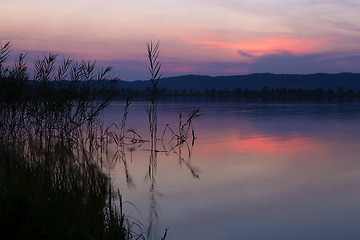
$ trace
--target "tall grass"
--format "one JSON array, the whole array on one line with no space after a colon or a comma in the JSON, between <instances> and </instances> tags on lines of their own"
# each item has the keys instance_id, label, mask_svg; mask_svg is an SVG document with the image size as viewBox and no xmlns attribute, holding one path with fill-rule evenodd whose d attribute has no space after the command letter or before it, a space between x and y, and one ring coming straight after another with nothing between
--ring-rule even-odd
<instances>
[{"instance_id":1,"label":"tall grass","mask_svg":"<svg viewBox=\"0 0 360 240\"><path fill-rule=\"evenodd\" d=\"M159 59L160 50L159 49L159 41L154 45L152 41L149 43L147 43L147 54L149 62L149 66L148 68L151 76L150 80L152 84L150 101L152 101L150 105L146 107L146 109L148 116L151 144L151 150L156 150L157 130L157 110L158 92L157 85L161 77L161 63Z\"/></svg>"},{"instance_id":2,"label":"tall grass","mask_svg":"<svg viewBox=\"0 0 360 240\"><path fill-rule=\"evenodd\" d=\"M0 219L0 229L6 239L149 239L157 236L156 227L159 218L157 197L158 193L156 177L158 153L175 152L181 164L185 164L195 178L199 177L198 170L191 165L190 158L195 139L193 120L200 115L197 108L185 118L179 113L179 121L177 129L167 124L161 138L161 142L168 134L168 146L162 151L157 149L158 116L157 112L159 92L157 87L161 76L161 63L159 59L159 43L149 42L147 46L149 64L150 80L152 84L150 103L146 108L150 135L150 140L144 140L133 128L127 129L127 120L130 106L133 100L132 96L127 98L120 123L104 126L102 119L102 113L112 100L114 83L118 80L111 75L111 67L95 72L95 62L85 61L75 62L68 58L58 63L56 55L49 54L35 60L34 67L33 81L29 81L30 76L25 62L26 54L21 54L13 67L5 67L4 63L9 55L11 43L0 46ZM134 150L145 143L150 142L150 152L147 173L145 179L149 184L149 227L144 227L139 223L128 220L122 210L122 195L113 189L110 174L110 166L118 162L122 164L128 187L134 186L134 181L128 167L125 147L129 144L125 141L129 141ZM115 145L117 150L113 156L108 153L108 147ZM182 149L185 145L188 149L188 161L182 155ZM104 161L109 163L109 173L105 172ZM167 234L166 230L161 239L165 239ZM187 142L192 138L191 145Z\"/></svg>"},{"instance_id":3,"label":"tall grass","mask_svg":"<svg viewBox=\"0 0 360 240\"><path fill-rule=\"evenodd\" d=\"M192 143L193 146L195 140L195 136L192 123L193 119L199 116L199 109L194 110L192 114L190 114L188 119L182 124L182 114L180 114L179 125L178 131L174 131L170 128L170 124L166 124L161 140L163 142L167 129L172 133L169 142L171 149L167 150L164 146L164 151L157 150L157 142L159 139L157 138L158 122L157 108L158 106L158 99L160 92L157 86L161 78L161 62L159 58L160 52L160 45L159 41L155 43L151 41L147 43L147 54L149 65L148 69L150 73L150 79L152 86L150 100L150 105L146 106L146 110L148 117L151 144L148 165L148 170L145 179L149 184L149 218L148 220L149 224L147 230L147 236L149 239L157 235L156 226L159 220L159 213L158 215L159 204L157 200L157 195L159 195L157 187L156 177L158 154L161 152L168 154L169 151L174 151L175 147L179 146L180 151L179 158L188 166L194 177L198 177L198 170L191 166L190 162L186 162L181 156L181 149L183 144L186 143L189 138L189 132L191 129L193 138ZM172 143L174 139L177 139L177 144L175 145ZM162 238L163 240L167 234L167 229Z\"/></svg>"},{"instance_id":4,"label":"tall grass","mask_svg":"<svg viewBox=\"0 0 360 240\"><path fill-rule=\"evenodd\" d=\"M10 42L0 47L0 211L0 227L2 238L7 239L121 239L144 238L132 230L136 224L127 220L122 210L121 194L114 192L109 178L100 167L96 152L104 146L106 142L99 134L105 131L101 124L101 114L111 100L111 88L116 79L109 77L110 67L95 73L95 62L73 62L69 59L64 59L61 65L56 65L56 55L45 55L35 61L34 81L28 81L29 76L24 60L26 55L21 54L16 64L12 68L3 66L10 51Z\"/></svg>"},{"instance_id":5,"label":"tall grass","mask_svg":"<svg viewBox=\"0 0 360 240\"><path fill-rule=\"evenodd\" d=\"M0 218L2 222L2 235L7 239L37 239L41 238L56 239L74 238L119 239L126 239L130 232L126 229L124 216L121 212L115 211L108 201L112 201L110 181L106 176L91 159L70 154L60 146L45 152L33 149L31 153L25 153L1 146L1 180L2 184L1 195L1 208Z\"/></svg>"}]
</instances>

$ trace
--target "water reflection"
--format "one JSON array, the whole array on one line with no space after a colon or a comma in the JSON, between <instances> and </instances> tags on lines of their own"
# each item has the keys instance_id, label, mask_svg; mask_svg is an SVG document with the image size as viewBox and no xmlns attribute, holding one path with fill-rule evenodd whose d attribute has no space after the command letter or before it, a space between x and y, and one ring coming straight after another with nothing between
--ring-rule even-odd
<instances>
[{"instance_id":1,"label":"water reflection","mask_svg":"<svg viewBox=\"0 0 360 240\"><path fill-rule=\"evenodd\" d=\"M360 117L359 103L330 104L316 103L294 104L267 104L248 102L199 102L204 116L194 122L197 140L194 146L191 140L186 142L170 141L173 134L156 141L156 149L151 149L150 143L145 142L139 147L129 144L125 149L129 171L136 189L125 189L120 174L114 176L123 190L127 200L135 204L143 215L138 214L138 219L143 219L145 215L149 226L149 235L155 236L162 233L168 226L170 239L337 239L353 239L358 237L360 233L355 224L359 218L360 207L357 203L360 199L360 163L358 159L360 152L358 147L360 128L358 121ZM158 104L160 133L168 122L178 122L178 112L192 107L193 103L175 102L166 102ZM138 102L129 114L129 122L142 137L149 133L138 124L143 118L143 103ZM128 213L136 215L136 211L128 205ZM119 165L114 168L124 170L125 166Z\"/></svg>"},{"instance_id":2,"label":"water reflection","mask_svg":"<svg viewBox=\"0 0 360 240\"><path fill-rule=\"evenodd\" d=\"M226 143L229 150L233 149L238 151L243 154L247 154L252 153L252 154L271 155L275 155L279 157L287 157L296 155L300 154L304 152L310 152L314 153L318 151L322 151L323 146L315 139L307 137L299 136L296 134L291 134L288 136L266 136L258 135L254 134L246 137L247 138L242 138L238 136L230 137Z\"/></svg>"},{"instance_id":3,"label":"water reflection","mask_svg":"<svg viewBox=\"0 0 360 240\"><path fill-rule=\"evenodd\" d=\"M159 198L163 198L167 195L162 194L157 183L158 165L159 157L172 161L174 159L178 164L186 167L194 178L199 178L199 169L192 165L191 158L196 139L193 124L194 118L198 117L199 108L192 112L185 117L183 113L178 114L177 124L165 124L162 126L157 126L157 117L153 111L149 114L150 108L147 112L149 117L150 131L150 137L147 141L148 134L145 129L138 129L130 128L125 135L116 135L116 132L110 134L114 138L113 145L109 147L113 152L108 166L109 174L114 181L121 185L122 181L120 180L124 175L126 184L128 190L132 189L136 191L140 188L143 190L147 189L142 196L142 200L148 199L147 211L143 211L142 207L143 201L139 204L128 201L130 208L135 208L140 215L139 219L135 216L142 225L148 239L159 239L159 236L166 234L167 228L159 225L161 219ZM143 172L143 183L136 183L140 176L138 171L140 167L136 167L135 172L136 177L133 177L133 172L130 167L137 164L145 165L147 170ZM162 135L158 138L157 129L162 129ZM148 218L144 221L143 214L148 214ZM168 174L172 174L171 170L165 169ZM142 157L137 157L138 153ZM147 159L146 163L142 160ZM133 217L131 213L129 215Z\"/></svg>"}]
</instances>

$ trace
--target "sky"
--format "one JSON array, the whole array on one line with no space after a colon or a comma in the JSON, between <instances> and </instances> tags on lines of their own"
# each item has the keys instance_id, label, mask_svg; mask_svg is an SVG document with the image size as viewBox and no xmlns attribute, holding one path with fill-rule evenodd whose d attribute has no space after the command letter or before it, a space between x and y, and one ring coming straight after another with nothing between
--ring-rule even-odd
<instances>
[{"instance_id":1,"label":"sky","mask_svg":"<svg viewBox=\"0 0 360 240\"><path fill-rule=\"evenodd\" d=\"M360 72L360 1L356 0L191 0L61 0L0 0L1 9L0 20L0 39L2 46L9 40L12 44L12 53L7 62L14 62L18 53L27 52L27 62L31 65L32 60L49 53L57 54L59 59L69 57L75 60L96 60L99 67L113 66L113 71L120 79L132 81L150 79L147 68L146 43L152 41L160 41L160 57L162 64L163 77L193 74L216 76L238 75L264 72L305 74L323 72L333 73L344 72Z\"/></svg>"}]
</instances>

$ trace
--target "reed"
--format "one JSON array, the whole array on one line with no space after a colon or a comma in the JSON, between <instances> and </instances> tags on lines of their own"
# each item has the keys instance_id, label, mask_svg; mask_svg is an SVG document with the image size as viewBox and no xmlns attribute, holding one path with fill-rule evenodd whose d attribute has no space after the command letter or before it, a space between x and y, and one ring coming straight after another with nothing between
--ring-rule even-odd
<instances>
[{"instance_id":1,"label":"reed","mask_svg":"<svg viewBox=\"0 0 360 240\"><path fill-rule=\"evenodd\" d=\"M152 84L151 95L150 99L151 101L150 105L146 107L146 111L148 115L149 128L150 132L151 150L156 150L157 132L157 109L159 90L158 92L157 85L161 77L161 63L159 59L160 50L159 49L160 44L159 40L155 45L152 41L149 43L147 43L147 49L149 64L148 68L151 76L150 80Z\"/></svg>"},{"instance_id":2,"label":"reed","mask_svg":"<svg viewBox=\"0 0 360 240\"><path fill-rule=\"evenodd\" d=\"M3 239L144 239L143 235L134 231L138 224L130 221L125 216L122 209L122 200L120 192L114 192L109 176L105 174L101 167L98 153L109 141L101 136L110 130L101 124L101 114L110 102L112 83L117 80L109 78L110 67L95 74L95 62L75 63L66 58L58 67L55 55L45 55L35 61L34 81L29 81L25 60L26 55L20 55L18 61L12 68L3 67L10 50L10 42L4 45L0 47L0 205L0 228Z\"/></svg>"},{"instance_id":3,"label":"reed","mask_svg":"<svg viewBox=\"0 0 360 240\"><path fill-rule=\"evenodd\" d=\"M26 54L20 54L13 67L5 67L5 62L10 52L11 44L0 45L0 212L1 230L6 239L143 239L157 236L155 226L158 221L158 211L156 174L158 154L162 152L175 152L181 164L185 164L195 178L199 178L199 171L190 162L192 147L196 138L193 126L194 119L200 116L199 109L195 109L186 119L180 112L178 127L173 129L168 123L165 127L161 140L163 141L166 133L170 134L168 144L171 149L157 150L158 117L157 112L159 92L157 87L161 77L161 63L159 59L159 41L155 45L152 41L147 44L150 78L152 85L150 102L146 109L149 124L150 140L144 140L133 128L127 129L127 121L133 96L127 98L120 123L115 123L107 126L103 123L102 114L112 99L114 83L118 80L111 75L111 67L95 72L96 62L87 61L75 62L67 58L58 63L56 55L49 54L35 60L34 67L33 81L29 81L29 76L25 62ZM105 172L104 161L108 162L109 173L111 166L118 162L122 164L128 187L134 186L134 181L128 167L125 147L130 145L134 150L146 142L151 144L148 169L145 179L149 183L150 203L149 225L145 228L140 222L128 220L122 209L122 197L119 191L113 190L110 174ZM107 149L110 144L116 144L116 154L110 156ZM188 149L190 158L186 161L181 152L185 145ZM161 238L165 239L168 229Z\"/></svg>"}]
</instances>

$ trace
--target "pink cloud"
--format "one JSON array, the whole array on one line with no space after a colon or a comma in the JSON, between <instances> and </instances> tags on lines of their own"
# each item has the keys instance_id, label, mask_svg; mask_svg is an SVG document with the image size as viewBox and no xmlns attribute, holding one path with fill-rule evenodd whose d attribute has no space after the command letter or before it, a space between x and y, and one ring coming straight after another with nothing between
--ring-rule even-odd
<instances>
[{"instance_id":1,"label":"pink cloud","mask_svg":"<svg viewBox=\"0 0 360 240\"><path fill-rule=\"evenodd\" d=\"M197 69L193 66L177 66L165 65L163 69L163 71L173 73L183 73L196 72Z\"/></svg>"},{"instance_id":2,"label":"pink cloud","mask_svg":"<svg viewBox=\"0 0 360 240\"><path fill-rule=\"evenodd\" d=\"M280 52L288 52L292 54L297 54L299 55L313 53L322 51L326 45L327 41L323 39L300 39L279 37L277 38L270 38L262 40L252 41L227 42L217 41L202 41L187 39L182 41L200 46L200 47L226 50L233 55L239 55L245 58L260 57L264 55L273 54L277 54Z\"/></svg>"}]
</instances>

